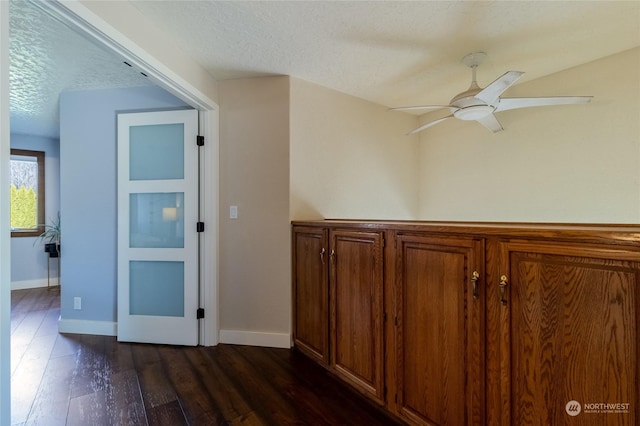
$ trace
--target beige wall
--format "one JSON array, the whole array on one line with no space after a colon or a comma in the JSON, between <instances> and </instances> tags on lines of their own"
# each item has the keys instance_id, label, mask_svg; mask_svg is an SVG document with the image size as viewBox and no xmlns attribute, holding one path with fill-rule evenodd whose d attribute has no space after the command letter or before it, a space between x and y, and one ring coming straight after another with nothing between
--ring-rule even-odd
<instances>
[{"instance_id":1,"label":"beige wall","mask_svg":"<svg viewBox=\"0 0 640 426\"><path fill-rule=\"evenodd\" d=\"M621 223L640 223L640 78L640 47L619 54L516 86L506 93L506 97L570 95L595 95L591 104L521 109L496 114L506 130L494 135L474 122L447 121L423 132L420 138L420 161L419 218L442 220L521 221ZM480 70L478 78L485 84L493 79Z\"/></svg>"},{"instance_id":2,"label":"beige wall","mask_svg":"<svg viewBox=\"0 0 640 426\"><path fill-rule=\"evenodd\" d=\"M383 107L309 83L286 77L270 77L221 81L217 84L220 107L220 320L222 342L276 345L288 339L290 328L290 219L330 217L411 219L417 210L417 137L408 138L403 135L414 126L417 118L403 114L390 113ZM229 205L238 205L239 219L229 219Z\"/></svg>"},{"instance_id":3,"label":"beige wall","mask_svg":"<svg viewBox=\"0 0 640 426\"><path fill-rule=\"evenodd\" d=\"M384 107L329 89L297 79L291 78L291 179L291 219L343 218L370 219L413 219L417 213L418 141L417 136L407 137L406 133L416 125L416 118L407 114L390 112Z\"/></svg>"},{"instance_id":4,"label":"beige wall","mask_svg":"<svg viewBox=\"0 0 640 426\"><path fill-rule=\"evenodd\" d=\"M239 331L289 333L290 309L290 236L289 213L289 77L266 77L219 81L220 123L220 246L219 297L221 340L238 342ZM229 219L229 205L238 205L238 219Z\"/></svg>"}]
</instances>

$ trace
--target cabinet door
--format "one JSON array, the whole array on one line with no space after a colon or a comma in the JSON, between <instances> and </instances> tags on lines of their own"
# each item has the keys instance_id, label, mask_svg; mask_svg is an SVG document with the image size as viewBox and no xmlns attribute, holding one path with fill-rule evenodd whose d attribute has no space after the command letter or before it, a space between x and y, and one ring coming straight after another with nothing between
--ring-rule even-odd
<instances>
[{"instance_id":1,"label":"cabinet door","mask_svg":"<svg viewBox=\"0 0 640 426\"><path fill-rule=\"evenodd\" d=\"M370 232L331 230L331 237L331 344L331 364L336 374L380 402L383 403L383 374L382 325L383 303L382 232Z\"/></svg>"},{"instance_id":2,"label":"cabinet door","mask_svg":"<svg viewBox=\"0 0 640 426\"><path fill-rule=\"evenodd\" d=\"M502 424L521 425L525 424L546 425L578 424L583 425L635 425L639 423L640 400L639 396L640 376L638 365L640 354L638 349L640 313L640 251L627 250L616 247L591 247L582 245L506 242L501 247L503 293L496 288L495 297L501 297L501 324Z\"/></svg>"},{"instance_id":3,"label":"cabinet door","mask_svg":"<svg viewBox=\"0 0 640 426\"><path fill-rule=\"evenodd\" d=\"M480 239L447 238L424 235L408 235L398 234L396 241L397 359L398 370L397 381L398 411L401 416L416 424L443 425L477 425L484 423L482 387L484 367L483 360L484 328L483 324L484 276L484 241Z\"/></svg>"},{"instance_id":4,"label":"cabinet door","mask_svg":"<svg viewBox=\"0 0 640 426\"><path fill-rule=\"evenodd\" d=\"M293 266L292 270L293 278L293 337L295 346L302 351L324 363L328 363L329 357L329 340L328 336L329 328L328 295L328 231L323 228L301 227L293 227Z\"/></svg>"}]
</instances>

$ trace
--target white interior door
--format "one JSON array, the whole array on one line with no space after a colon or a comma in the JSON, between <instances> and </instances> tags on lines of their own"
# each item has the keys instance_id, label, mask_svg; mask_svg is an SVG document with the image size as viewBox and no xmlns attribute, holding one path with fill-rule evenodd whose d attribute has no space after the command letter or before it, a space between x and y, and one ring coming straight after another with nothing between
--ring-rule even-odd
<instances>
[{"instance_id":1,"label":"white interior door","mask_svg":"<svg viewBox=\"0 0 640 426\"><path fill-rule=\"evenodd\" d=\"M118 114L118 341L189 345L196 345L198 341L198 242L196 225L198 220L198 148L196 142L198 127L198 114L196 110L169 111Z\"/></svg>"}]
</instances>

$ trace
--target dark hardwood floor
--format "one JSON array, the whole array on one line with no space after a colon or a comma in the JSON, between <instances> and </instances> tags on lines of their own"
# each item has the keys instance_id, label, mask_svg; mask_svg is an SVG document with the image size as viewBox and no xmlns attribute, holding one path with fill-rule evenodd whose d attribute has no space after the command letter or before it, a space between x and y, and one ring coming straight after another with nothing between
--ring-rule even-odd
<instances>
[{"instance_id":1,"label":"dark hardwood floor","mask_svg":"<svg viewBox=\"0 0 640 426\"><path fill-rule=\"evenodd\" d=\"M44 288L12 291L12 425L217 425L391 425L397 423L376 407L338 381L324 370L300 354L292 350L228 345L213 347L178 347L159 345L118 343L114 337L86 335L58 334L57 323L60 312L59 291Z\"/></svg>"}]
</instances>

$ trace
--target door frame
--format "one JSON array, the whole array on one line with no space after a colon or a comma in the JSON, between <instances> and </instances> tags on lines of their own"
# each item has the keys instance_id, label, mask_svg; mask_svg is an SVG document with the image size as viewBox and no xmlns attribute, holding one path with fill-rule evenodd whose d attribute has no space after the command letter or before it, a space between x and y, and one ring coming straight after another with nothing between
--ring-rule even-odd
<instances>
[{"instance_id":1,"label":"door frame","mask_svg":"<svg viewBox=\"0 0 640 426\"><path fill-rule=\"evenodd\" d=\"M0 1L0 160L0 183L0 223L8 225L10 221L10 198L8 181L10 156L9 105L9 19L8 15L9 9L8 2ZM11 358L10 353L10 312L11 308L10 299L10 267L11 263L10 256L10 229L0 228L0 424L10 424L11 420L10 410L11 406L10 395Z\"/></svg>"},{"instance_id":2,"label":"door frame","mask_svg":"<svg viewBox=\"0 0 640 426\"><path fill-rule=\"evenodd\" d=\"M199 134L205 137L205 144L200 155L201 175L201 193L200 218L206 225L206 229L200 240L200 307L205 308L206 316L200 323L199 344L206 346L217 345L219 341L218 296L218 221L219 107L215 102L137 44L88 9L78 1L51 1L36 3L43 9L100 45L125 59L135 67L144 71L155 84L171 93L199 111Z\"/></svg>"}]
</instances>

